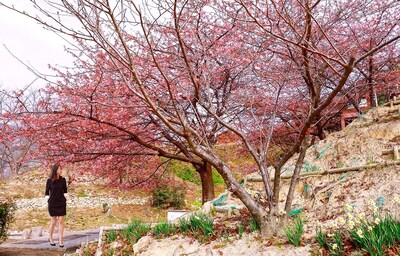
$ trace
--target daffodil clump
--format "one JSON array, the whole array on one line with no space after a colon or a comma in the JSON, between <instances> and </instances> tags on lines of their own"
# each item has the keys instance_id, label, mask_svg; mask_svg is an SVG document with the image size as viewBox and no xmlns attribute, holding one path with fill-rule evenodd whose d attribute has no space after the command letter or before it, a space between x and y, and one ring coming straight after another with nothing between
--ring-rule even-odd
<instances>
[{"instance_id":1,"label":"daffodil clump","mask_svg":"<svg viewBox=\"0 0 400 256\"><path fill-rule=\"evenodd\" d=\"M393 215L386 214L383 218L380 213L380 209L383 205L382 200L375 201L371 199L367 201L368 209L366 212L356 212L355 207L347 203L344 208L345 217L339 217L329 226L325 228L326 232L324 234L322 226L317 227L317 233L316 238L319 244L327 249L330 255L345 255L345 250L343 241L349 241L354 246L366 252L370 255L385 255L385 253L388 249L393 247L398 243L400 243L400 221L395 214ZM393 200L396 209L400 206L400 198L395 196Z\"/></svg>"}]
</instances>

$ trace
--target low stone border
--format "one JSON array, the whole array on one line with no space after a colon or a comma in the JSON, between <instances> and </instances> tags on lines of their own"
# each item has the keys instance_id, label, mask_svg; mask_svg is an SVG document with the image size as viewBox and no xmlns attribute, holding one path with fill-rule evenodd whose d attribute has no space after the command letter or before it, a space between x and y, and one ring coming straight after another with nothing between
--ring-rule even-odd
<instances>
[{"instance_id":1,"label":"low stone border","mask_svg":"<svg viewBox=\"0 0 400 256\"><path fill-rule=\"evenodd\" d=\"M86 197L68 196L67 201L67 206L72 207L96 207L101 206L105 203L109 205L109 206L114 205L134 204L139 205L144 205L149 199L149 197L142 197L132 198L128 199L120 197L115 198L113 197ZM43 197L44 198L20 199L16 199L14 203L17 210L24 210L29 211L35 209L40 209L47 208L47 199Z\"/></svg>"}]
</instances>

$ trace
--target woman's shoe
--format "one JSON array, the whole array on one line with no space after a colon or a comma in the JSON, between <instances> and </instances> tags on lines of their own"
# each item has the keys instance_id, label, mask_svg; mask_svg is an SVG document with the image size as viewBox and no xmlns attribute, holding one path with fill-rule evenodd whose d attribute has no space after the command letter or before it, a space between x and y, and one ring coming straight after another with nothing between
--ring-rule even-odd
<instances>
[{"instance_id":1,"label":"woman's shoe","mask_svg":"<svg viewBox=\"0 0 400 256\"><path fill-rule=\"evenodd\" d=\"M48 241L51 246L55 246L56 244L55 243L51 243L49 238Z\"/></svg>"},{"instance_id":2,"label":"woman's shoe","mask_svg":"<svg viewBox=\"0 0 400 256\"><path fill-rule=\"evenodd\" d=\"M63 248L64 247L64 243L63 242L59 242L59 247Z\"/></svg>"}]
</instances>

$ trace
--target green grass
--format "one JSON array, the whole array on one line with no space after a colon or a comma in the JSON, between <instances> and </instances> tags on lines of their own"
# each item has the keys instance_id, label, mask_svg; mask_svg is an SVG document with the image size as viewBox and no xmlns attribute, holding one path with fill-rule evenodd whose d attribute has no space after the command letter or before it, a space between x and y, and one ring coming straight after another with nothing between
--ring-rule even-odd
<instances>
[{"instance_id":1,"label":"green grass","mask_svg":"<svg viewBox=\"0 0 400 256\"><path fill-rule=\"evenodd\" d=\"M323 233L321 227L318 227L316 230L316 239L318 243L319 243L321 247L323 247L327 246L327 239L325 235Z\"/></svg>"},{"instance_id":2,"label":"green grass","mask_svg":"<svg viewBox=\"0 0 400 256\"><path fill-rule=\"evenodd\" d=\"M183 218L179 219L178 225L179 231L185 235L189 235L195 237L198 241L202 243L210 240L210 238L214 235L213 224L213 220L210 216L206 215L203 213L196 213L191 215L189 219L187 219Z\"/></svg>"},{"instance_id":3,"label":"green grass","mask_svg":"<svg viewBox=\"0 0 400 256\"><path fill-rule=\"evenodd\" d=\"M301 241L304 229L304 225L302 220L301 217L297 217L294 222L292 226L289 226L284 229L285 233L289 242L296 246L300 246Z\"/></svg>"},{"instance_id":4,"label":"green grass","mask_svg":"<svg viewBox=\"0 0 400 256\"><path fill-rule=\"evenodd\" d=\"M126 228L122 230L122 236L128 240L133 243L136 243L140 238L148 233L151 229L151 225L147 223L144 223L138 220L133 220L131 224L129 224Z\"/></svg>"},{"instance_id":5,"label":"green grass","mask_svg":"<svg viewBox=\"0 0 400 256\"><path fill-rule=\"evenodd\" d=\"M260 226L256 219L252 216L250 220L250 230L251 232L258 231L260 230Z\"/></svg>"},{"instance_id":6,"label":"green grass","mask_svg":"<svg viewBox=\"0 0 400 256\"><path fill-rule=\"evenodd\" d=\"M239 239L241 239L244 232L244 227L240 221L237 222L238 229Z\"/></svg>"},{"instance_id":7,"label":"green grass","mask_svg":"<svg viewBox=\"0 0 400 256\"><path fill-rule=\"evenodd\" d=\"M396 243L400 242L400 221L395 220L392 216L386 215L384 219L374 226L374 223L363 223L359 229L349 231L350 235L353 240L354 245L359 247L370 255L375 256L382 256L386 254L384 248L388 248L393 247Z\"/></svg>"},{"instance_id":8,"label":"green grass","mask_svg":"<svg viewBox=\"0 0 400 256\"><path fill-rule=\"evenodd\" d=\"M193 183L197 185L201 185L201 181L200 176L196 171L194 168L184 167L186 166L181 166L181 168L174 168L176 171L177 176L183 180L186 181ZM214 186L219 185L224 185L225 183L222 177L217 171L213 170L212 169L213 181Z\"/></svg>"},{"instance_id":9,"label":"green grass","mask_svg":"<svg viewBox=\"0 0 400 256\"><path fill-rule=\"evenodd\" d=\"M117 234L115 230L111 230L107 233L106 234L106 243L109 244L115 241L117 237Z\"/></svg>"},{"instance_id":10,"label":"green grass","mask_svg":"<svg viewBox=\"0 0 400 256\"><path fill-rule=\"evenodd\" d=\"M172 235L174 235L177 231L175 225L167 222L163 222L165 223L160 223L155 226L153 230L153 234L158 238L166 237Z\"/></svg>"}]
</instances>

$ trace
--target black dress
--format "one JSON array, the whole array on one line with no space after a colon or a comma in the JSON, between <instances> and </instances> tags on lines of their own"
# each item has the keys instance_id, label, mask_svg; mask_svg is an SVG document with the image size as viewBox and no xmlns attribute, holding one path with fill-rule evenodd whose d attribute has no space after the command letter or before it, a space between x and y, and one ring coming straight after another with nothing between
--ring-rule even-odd
<instances>
[{"instance_id":1,"label":"black dress","mask_svg":"<svg viewBox=\"0 0 400 256\"><path fill-rule=\"evenodd\" d=\"M55 180L48 179L46 184L46 188L45 195L49 195L50 196L48 200L48 209L50 216L62 216L66 215L66 199L64 195L67 191L66 179L60 176L59 179Z\"/></svg>"}]
</instances>

